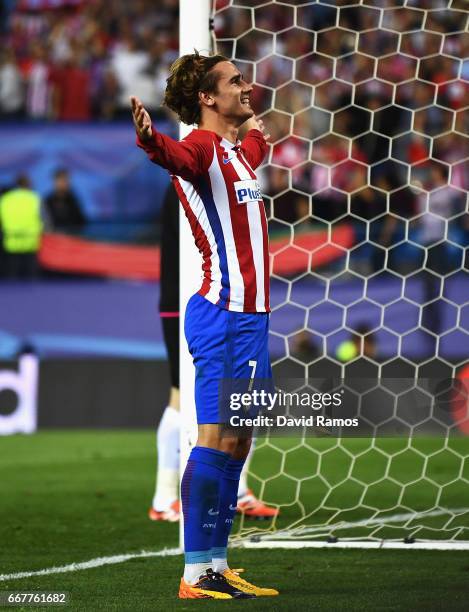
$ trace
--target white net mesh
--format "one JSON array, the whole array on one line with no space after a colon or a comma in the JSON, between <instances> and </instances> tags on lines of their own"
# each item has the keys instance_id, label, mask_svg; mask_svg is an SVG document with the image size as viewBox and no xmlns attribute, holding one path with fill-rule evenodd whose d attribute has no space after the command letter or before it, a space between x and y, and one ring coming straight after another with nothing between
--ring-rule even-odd
<instances>
[{"instance_id":1,"label":"white net mesh","mask_svg":"<svg viewBox=\"0 0 469 612\"><path fill-rule=\"evenodd\" d=\"M296 378L468 378L469 278L466 270L469 221L467 210L468 164L469 42L466 1L418 0L309 1L217 0L214 4L215 49L231 58L254 85L253 104L272 136L269 157L261 172L269 218L272 283L271 350L275 375ZM389 401L391 413L413 434L404 438L332 439L304 437L295 439L259 438L251 470L251 484L265 501L280 506L279 518L259 525L242 520L236 537L256 534L263 538L370 538L469 539L469 456L467 403L454 405L436 435L428 436L395 412L394 394L377 393L375 402L382 407Z\"/></svg>"}]
</instances>

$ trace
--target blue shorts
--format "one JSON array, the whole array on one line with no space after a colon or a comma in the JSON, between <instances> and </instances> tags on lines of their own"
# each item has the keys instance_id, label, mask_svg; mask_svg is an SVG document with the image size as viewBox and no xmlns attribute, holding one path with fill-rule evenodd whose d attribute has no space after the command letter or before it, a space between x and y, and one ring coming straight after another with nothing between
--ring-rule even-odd
<instances>
[{"instance_id":1,"label":"blue shorts","mask_svg":"<svg viewBox=\"0 0 469 612\"><path fill-rule=\"evenodd\" d=\"M218 400L220 381L224 379L251 379L255 368L255 379L271 379L272 375L268 347L269 313L244 313L229 311L213 304L200 295L195 293L190 299L187 305L185 316L185 335L196 371L195 378L195 399L198 424L220 423Z\"/></svg>"}]
</instances>

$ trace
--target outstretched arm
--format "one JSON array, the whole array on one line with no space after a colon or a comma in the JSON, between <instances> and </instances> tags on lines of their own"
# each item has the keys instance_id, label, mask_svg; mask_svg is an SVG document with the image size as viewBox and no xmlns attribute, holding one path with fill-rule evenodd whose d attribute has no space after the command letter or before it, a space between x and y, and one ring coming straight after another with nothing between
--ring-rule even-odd
<instances>
[{"instance_id":1,"label":"outstretched arm","mask_svg":"<svg viewBox=\"0 0 469 612\"><path fill-rule=\"evenodd\" d=\"M136 97L132 96L130 99L131 103L132 115L133 120L139 140L143 143L151 139L152 137L152 123L151 118L148 112L144 107L141 101Z\"/></svg>"},{"instance_id":2,"label":"outstretched arm","mask_svg":"<svg viewBox=\"0 0 469 612\"><path fill-rule=\"evenodd\" d=\"M189 180L203 173L209 165L211 160L209 158L212 152L207 150L202 144L194 142L177 141L156 131L153 127L150 115L138 98L131 97L132 116L137 134L137 145L145 150L150 159L170 172L183 178Z\"/></svg>"},{"instance_id":3,"label":"outstretched arm","mask_svg":"<svg viewBox=\"0 0 469 612\"><path fill-rule=\"evenodd\" d=\"M246 135L241 144L241 150L242 152L253 169L256 169L262 162L267 152L267 142L270 137L270 134L265 134L266 130L262 120L258 120L254 117L252 117L245 124L249 131Z\"/></svg>"}]
</instances>

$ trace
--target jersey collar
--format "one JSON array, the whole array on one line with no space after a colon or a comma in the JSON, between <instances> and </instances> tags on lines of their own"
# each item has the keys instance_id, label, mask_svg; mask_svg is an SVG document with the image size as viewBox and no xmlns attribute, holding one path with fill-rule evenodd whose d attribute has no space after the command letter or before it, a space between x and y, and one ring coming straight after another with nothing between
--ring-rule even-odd
<instances>
[{"instance_id":1,"label":"jersey collar","mask_svg":"<svg viewBox=\"0 0 469 612\"><path fill-rule=\"evenodd\" d=\"M221 137L220 142L220 143L226 151L227 148L229 150L238 151L240 147L241 143L242 142L238 139L235 144L234 144L226 139Z\"/></svg>"},{"instance_id":2,"label":"jersey collar","mask_svg":"<svg viewBox=\"0 0 469 612\"><path fill-rule=\"evenodd\" d=\"M196 128L197 131L208 132L214 135L219 143L225 150L229 150L238 151L241 145L241 142L238 138L235 144L234 144L225 138L220 136L214 131Z\"/></svg>"}]
</instances>

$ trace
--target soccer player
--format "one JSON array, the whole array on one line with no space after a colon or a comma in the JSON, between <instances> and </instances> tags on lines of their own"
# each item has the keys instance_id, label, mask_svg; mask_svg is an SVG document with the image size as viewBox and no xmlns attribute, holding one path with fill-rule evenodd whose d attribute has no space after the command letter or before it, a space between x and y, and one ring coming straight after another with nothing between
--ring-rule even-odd
<instances>
[{"instance_id":1,"label":"soccer player","mask_svg":"<svg viewBox=\"0 0 469 612\"><path fill-rule=\"evenodd\" d=\"M180 425L179 400L179 212L178 208L179 202L176 191L171 185L167 191L163 205L162 216L161 263L160 285L161 289L159 308L165 343L167 349L170 371L171 387L168 405L164 411L157 430L157 444L158 460L155 490L151 506L148 512L149 520L175 522L180 519L179 482L179 447ZM250 451L242 470L238 490L237 511L249 519L268 519L278 515L278 509L267 505L257 498L248 487L247 478L248 465L254 451L254 439Z\"/></svg>"},{"instance_id":2,"label":"soccer player","mask_svg":"<svg viewBox=\"0 0 469 612\"><path fill-rule=\"evenodd\" d=\"M156 439L157 443L158 460L155 493L148 514L150 520L175 522L180 519L179 482L180 423L179 400L179 219L178 198L174 188L169 187L164 200L162 214L161 267L160 286L161 290L159 307L164 339L167 351L170 371L171 387L169 401L158 426Z\"/></svg>"},{"instance_id":3,"label":"soccer player","mask_svg":"<svg viewBox=\"0 0 469 612\"><path fill-rule=\"evenodd\" d=\"M224 599L278 594L274 589L265 589L252 585L230 569L227 562L227 543L236 510L239 477L250 447L250 437L246 435L222 436L218 406L218 384L221 379L250 379L254 361L257 378L271 378L271 369L268 352L269 291L267 222L261 195L254 171L263 161L268 148L262 122L256 121L249 99L252 90L234 64L221 55L206 57L196 53L180 57L171 67L163 102L187 125L199 125L183 141L177 142L153 129L149 114L137 98L131 100L138 145L144 149L151 160L169 171L202 258L203 281L200 290L190 299L186 309L185 334L196 369L195 393L198 427L197 445L192 449L182 480L181 495L184 523L185 566L178 597ZM238 142L238 130L244 123L249 130L242 142Z\"/></svg>"}]
</instances>

